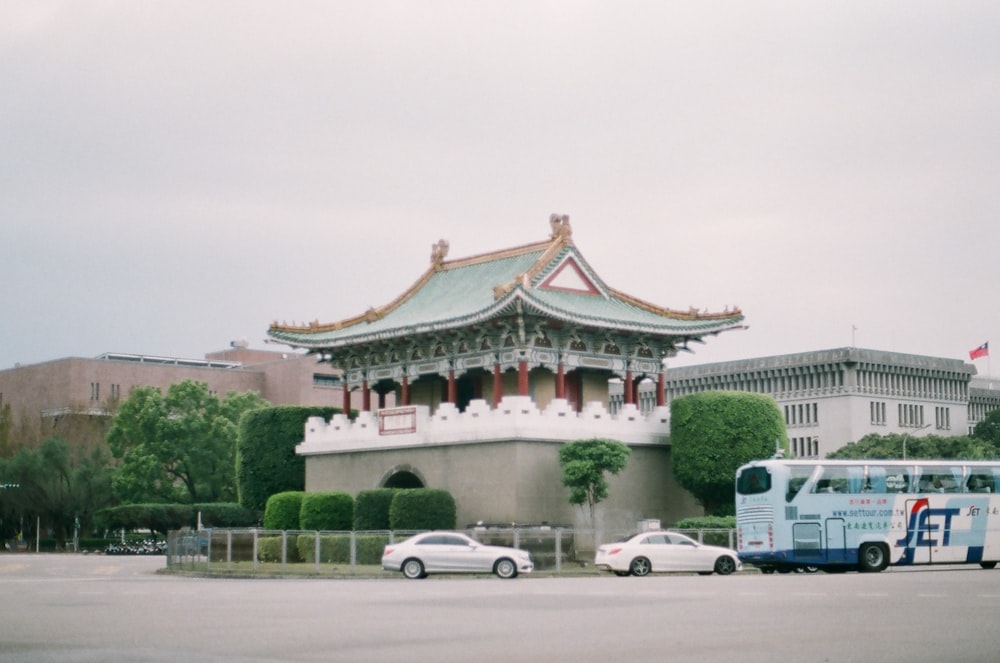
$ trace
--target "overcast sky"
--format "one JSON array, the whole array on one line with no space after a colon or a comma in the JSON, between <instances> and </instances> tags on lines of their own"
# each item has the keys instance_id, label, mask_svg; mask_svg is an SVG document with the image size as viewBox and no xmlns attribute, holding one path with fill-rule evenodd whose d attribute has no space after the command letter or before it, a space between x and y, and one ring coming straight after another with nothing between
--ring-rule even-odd
<instances>
[{"instance_id":1,"label":"overcast sky","mask_svg":"<svg viewBox=\"0 0 1000 663\"><path fill-rule=\"evenodd\" d=\"M609 285L656 304L680 309L742 307L750 329L722 334L672 363L683 365L849 346L958 358L992 337L1000 347L997 229L1000 221L1000 3L976 2L453 2L144 2L0 1L0 368L111 351L197 358L241 338L260 348L271 321L336 321L390 301L428 268L432 243L447 238L455 258L547 239L550 213L569 214L577 248Z\"/></svg>"}]
</instances>

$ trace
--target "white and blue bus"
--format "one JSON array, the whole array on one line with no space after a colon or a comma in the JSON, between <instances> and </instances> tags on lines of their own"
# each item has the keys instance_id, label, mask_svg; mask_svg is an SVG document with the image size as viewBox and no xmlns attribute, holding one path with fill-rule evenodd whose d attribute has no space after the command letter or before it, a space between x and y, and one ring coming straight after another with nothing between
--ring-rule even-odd
<instances>
[{"instance_id":1,"label":"white and blue bus","mask_svg":"<svg viewBox=\"0 0 1000 663\"><path fill-rule=\"evenodd\" d=\"M737 552L741 560L766 572L818 568L831 572L852 569L877 573L890 565L979 563L983 568L994 568L1000 558L1000 462L957 461L855 460L788 460L776 458L748 463L736 471Z\"/></svg>"}]
</instances>

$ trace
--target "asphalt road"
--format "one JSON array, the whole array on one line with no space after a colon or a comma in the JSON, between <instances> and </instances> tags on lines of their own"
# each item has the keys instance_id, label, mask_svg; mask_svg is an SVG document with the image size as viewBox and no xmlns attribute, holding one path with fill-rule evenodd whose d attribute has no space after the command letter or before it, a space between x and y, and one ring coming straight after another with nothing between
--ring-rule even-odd
<instances>
[{"instance_id":1,"label":"asphalt road","mask_svg":"<svg viewBox=\"0 0 1000 663\"><path fill-rule=\"evenodd\" d=\"M479 661L609 662L676 661L1000 661L997 617L1000 613L1000 570L959 567L892 570L879 574L738 574L731 576L670 575L643 578L523 576L509 582L490 577L433 577L425 580L385 579L210 579L156 574L165 562L162 557L0 554L0 661L419 661L475 663Z\"/></svg>"}]
</instances>

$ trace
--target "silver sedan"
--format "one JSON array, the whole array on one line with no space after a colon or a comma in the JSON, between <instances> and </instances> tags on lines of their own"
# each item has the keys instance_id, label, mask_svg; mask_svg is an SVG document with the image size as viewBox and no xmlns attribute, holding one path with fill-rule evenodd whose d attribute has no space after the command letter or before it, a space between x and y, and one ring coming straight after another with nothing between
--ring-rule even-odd
<instances>
[{"instance_id":1,"label":"silver sedan","mask_svg":"<svg viewBox=\"0 0 1000 663\"><path fill-rule=\"evenodd\" d=\"M409 579L423 578L432 573L494 573L501 578L514 578L519 574L533 571L533 563L528 552L520 549L483 544L464 534L456 532L429 532L416 535L398 543L390 544L385 547L381 562L384 570L401 572Z\"/></svg>"},{"instance_id":2,"label":"silver sedan","mask_svg":"<svg viewBox=\"0 0 1000 663\"><path fill-rule=\"evenodd\" d=\"M610 570L621 576L644 576L652 572L685 571L703 574L717 573L721 575L727 575L741 569L742 565L734 551L727 548L702 544L682 534L674 532L652 531L634 535L618 543L599 545L595 555L595 567Z\"/></svg>"}]
</instances>

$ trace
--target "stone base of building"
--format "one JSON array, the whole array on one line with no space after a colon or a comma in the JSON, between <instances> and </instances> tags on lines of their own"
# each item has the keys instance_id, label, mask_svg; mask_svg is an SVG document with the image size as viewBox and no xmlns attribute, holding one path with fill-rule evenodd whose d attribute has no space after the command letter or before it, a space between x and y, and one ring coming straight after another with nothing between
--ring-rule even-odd
<instances>
[{"instance_id":1,"label":"stone base of building","mask_svg":"<svg viewBox=\"0 0 1000 663\"><path fill-rule=\"evenodd\" d=\"M356 496L361 491L393 485L395 476L416 477L421 486L447 490L457 501L457 526L461 528L479 523L511 525L563 525L583 529L595 528L607 537L634 530L640 521L657 519L665 528L682 518L703 515L704 511L688 492L678 486L672 474L669 444L629 445L632 451L626 467L620 475L609 477L609 498L597 506L596 523L592 524L585 508L568 504L569 490L562 485L558 451L563 442L528 439L513 439L415 447L371 449L306 455L306 490L310 492L339 491Z\"/></svg>"}]
</instances>

